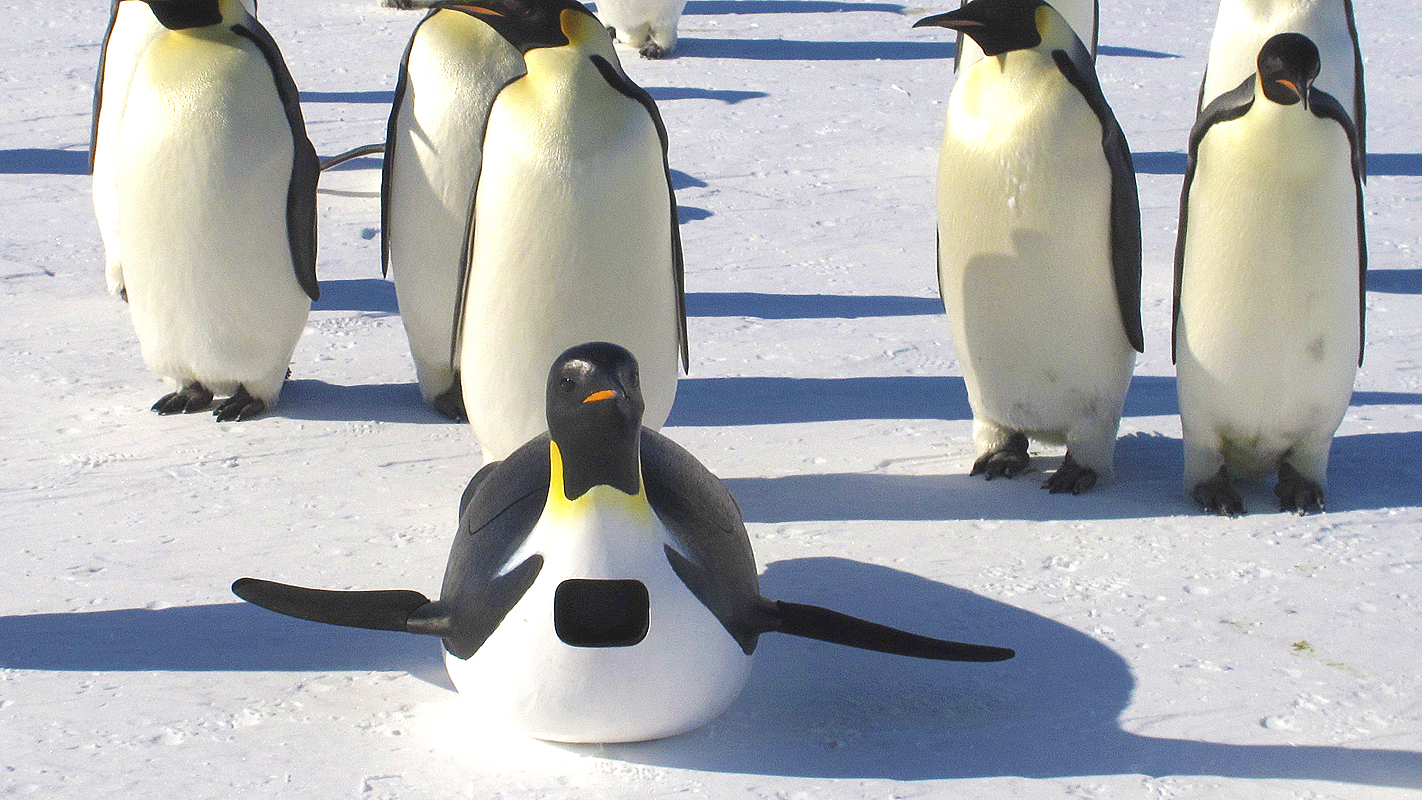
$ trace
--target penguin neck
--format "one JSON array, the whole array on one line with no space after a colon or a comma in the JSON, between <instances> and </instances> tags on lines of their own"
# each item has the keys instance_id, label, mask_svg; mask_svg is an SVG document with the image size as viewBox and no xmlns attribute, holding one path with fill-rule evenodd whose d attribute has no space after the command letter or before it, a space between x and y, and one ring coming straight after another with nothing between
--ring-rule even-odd
<instances>
[{"instance_id":1,"label":"penguin neck","mask_svg":"<svg viewBox=\"0 0 1422 800\"><path fill-rule=\"evenodd\" d=\"M609 86L589 57L588 53L577 47L564 46L530 50L525 55L526 75L509 88L528 94L544 107L563 109L582 105L602 95L616 94L616 90Z\"/></svg>"},{"instance_id":2,"label":"penguin neck","mask_svg":"<svg viewBox=\"0 0 1422 800\"><path fill-rule=\"evenodd\" d=\"M216 26L228 26L242 22L248 15L239 0L158 0L148 4L157 21L171 32L200 35Z\"/></svg>"},{"instance_id":3,"label":"penguin neck","mask_svg":"<svg viewBox=\"0 0 1422 800\"><path fill-rule=\"evenodd\" d=\"M594 441L567 441L565 437L559 437L563 442L550 438L550 472L549 503L576 503L585 496L598 490L611 490L627 497L640 497L643 492L640 458L640 428L631 435L613 438L601 437Z\"/></svg>"}]
</instances>

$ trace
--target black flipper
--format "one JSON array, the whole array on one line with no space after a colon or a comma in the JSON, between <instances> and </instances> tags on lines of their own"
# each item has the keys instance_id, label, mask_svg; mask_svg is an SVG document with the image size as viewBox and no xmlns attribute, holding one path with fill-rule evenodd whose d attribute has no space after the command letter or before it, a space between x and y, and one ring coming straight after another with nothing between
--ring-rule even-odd
<instances>
[{"instance_id":1,"label":"black flipper","mask_svg":"<svg viewBox=\"0 0 1422 800\"><path fill-rule=\"evenodd\" d=\"M1344 8L1348 31L1354 47L1354 107L1351 111L1356 129L1355 152L1360 163L1360 183L1366 183L1367 177L1366 124L1366 109L1363 60L1361 53L1354 15L1352 0L1344 0Z\"/></svg>"},{"instance_id":2,"label":"black flipper","mask_svg":"<svg viewBox=\"0 0 1422 800\"><path fill-rule=\"evenodd\" d=\"M431 602L420 592L407 590L337 591L306 588L251 578L241 578L233 583L232 590L241 599L275 612L306 620L344 626L378 630L407 631L411 613Z\"/></svg>"},{"instance_id":3,"label":"black flipper","mask_svg":"<svg viewBox=\"0 0 1422 800\"><path fill-rule=\"evenodd\" d=\"M1099 120L1102 130L1102 147L1111 175L1110 241L1112 270L1122 323L1129 342L1137 352L1143 352L1143 336L1140 305L1142 256L1140 210L1135 174L1129 146L1116 118L1104 97L1095 71L1093 58L1078 38L1072 53L1061 50L1053 50L1053 58L1063 75L1082 95Z\"/></svg>"},{"instance_id":4,"label":"black flipper","mask_svg":"<svg viewBox=\"0 0 1422 800\"><path fill-rule=\"evenodd\" d=\"M98 129L101 110L102 92L108 45L116 20L120 0L112 0L109 21L100 49L100 57L92 104L91 141L88 164L90 173L92 174L96 154Z\"/></svg>"},{"instance_id":5,"label":"black flipper","mask_svg":"<svg viewBox=\"0 0 1422 800\"><path fill-rule=\"evenodd\" d=\"M251 28L244 24L232 25L233 32L252 41L263 54L273 74L276 88L286 114L293 138L293 165L287 200L287 219L288 237L296 279L303 290L313 301L319 299L319 286L316 274L317 215L316 202L316 188L320 171L319 158L306 133L300 106L299 92L275 42L265 28L253 18Z\"/></svg>"},{"instance_id":6,"label":"black flipper","mask_svg":"<svg viewBox=\"0 0 1422 800\"><path fill-rule=\"evenodd\" d=\"M776 613L773 631L874 651L927 659L978 662L1002 661L1016 656L1012 649L963 643L923 636L878 624L820 607L780 601L771 603Z\"/></svg>"},{"instance_id":7,"label":"black flipper","mask_svg":"<svg viewBox=\"0 0 1422 800\"><path fill-rule=\"evenodd\" d=\"M1363 149L1363 130L1361 124L1351 118L1338 100L1331 95L1316 89L1310 89L1309 108L1315 116L1336 121L1345 131L1353 152L1352 167L1354 175L1359 257L1359 316L1360 332L1358 355L1358 364L1362 366L1365 340L1367 249L1362 187L1366 180L1366 164ZM1361 81L1358 88L1361 108ZM1359 74L1361 74L1361 60L1359 60ZM1351 28L1351 12L1349 18Z\"/></svg>"}]
</instances>

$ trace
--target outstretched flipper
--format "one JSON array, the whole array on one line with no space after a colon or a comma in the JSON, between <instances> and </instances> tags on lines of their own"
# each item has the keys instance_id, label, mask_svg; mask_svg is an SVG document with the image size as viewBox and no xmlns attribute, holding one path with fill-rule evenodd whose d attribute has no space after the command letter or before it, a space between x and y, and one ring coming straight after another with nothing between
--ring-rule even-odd
<instances>
[{"instance_id":1,"label":"outstretched flipper","mask_svg":"<svg viewBox=\"0 0 1422 800\"><path fill-rule=\"evenodd\" d=\"M970 644L918 635L820 607L774 600L771 604L775 612L773 631L874 651L926 659L975 662L990 662L1006 660L1015 656L1015 651L1007 648Z\"/></svg>"},{"instance_id":2,"label":"outstretched flipper","mask_svg":"<svg viewBox=\"0 0 1422 800\"><path fill-rule=\"evenodd\" d=\"M252 578L240 578L230 588L241 599L275 612L306 620L351 627L379 630L407 631L411 615L415 610L432 602L422 594L411 590L338 591L306 588Z\"/></svg>"}]
</instances>

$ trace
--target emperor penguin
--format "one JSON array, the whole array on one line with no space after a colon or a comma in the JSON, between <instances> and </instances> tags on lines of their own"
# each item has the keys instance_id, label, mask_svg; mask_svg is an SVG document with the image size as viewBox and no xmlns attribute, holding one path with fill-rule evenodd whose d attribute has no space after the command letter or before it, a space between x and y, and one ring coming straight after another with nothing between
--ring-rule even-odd
<instances>
[{"instance_id":1,"label":"emperor penguin","mask_svg":"<svg viewBox=\"0 0 1422 800\"><path fill-rule=\"evenodd\" d=\"M393 275L402 321L407 334L422 396L448 418L466 419L452 327L464 300L459 293L468 265L472 204L482 162L482 147L489 111L499 91L526 72L521 52L466 4L434 7L415 28L402 60L387 130L382 187L382 270Z\"/></svg>"},{"instance_id":2,"label":"emperor penguin","mask_svg":"<svg viewBox=\"0 0 1422 800\"><path fill-rule=\"evenodd\" d=\"M1126 140L1101 91L1089 51L1059 12L1041 0L973 0L958 10L922 19L914 26L939 25L972 37L987 56L961 71L950 95L938 173L938 268L941 293L961 360L971 409L977 457L970 474L1008 478L1029 468L1028 438L1067 445L1065 460L1044 485L1053 493L1085 491L1110 473L1119 421L1136 356L1143 344L1140 314L1140 214L1132 162Z\"/></svg>"},{"instance_id":3,"label":"emperor penguin","mask_svg":"<svg viewBox=\"0 0 1422 800\"><path fill-rule=\"evenodd\" d=\"M687 0L596 0L597 14L618 41L636 49L643 58L659 59L669 55L676 45L678 24Z\"/></svg>"},{"instance_id":4,"label":"emperor penguin","mask_svg":"<svg viewBox=\"0 0 1422 800\"><path fill-rule=\"evenodd\" d=\"M1278 33L1295 32L1307 36L1320 51L1320 71L1315 83L1318 89L1334 97L1347 109L1358 132L1356 144L1360 160L1366 169L1366 116L1363 67L1354 15L1352 0L1221 0L1210 46L1206 71L1202 81L1198 104L1201 111L1218 96L1232 90L1255 73L1256 57L1265 40Z\"/></svg>"},{"instance_id":5,"label":"emperor penguin","mask_svg":"<svg viewBox=\"0 0 1422 800\"><path fill-rule=\"evenodd\" d=\"M1065 18L1072 29L1083 41L1094 61L1097 52L1099 33L1099 0L1057 0L1050 4ZM972 38L960 32L957 37L955 56L955 71L960 71L983 58L983 51ZM968 0L963 0L965 6Z\"/></svg>"},{"instance_id":6,"label":"emperor penguin","mask_svg":"<svg viewBox=\"0 0 1422 800\"><path fill-rule=\"evenodd\" d=\"M646 425L659 430L675 397L678 365L687 363L683 265L664 126L652 98L623 74L606 31L588 9L573 0L501 0L467 8L522 53L525 70L495 94L484 129L479 172L470 204L468 250L457 292L453 347L466 413L487 461L503 458L546 428L542 407L544 367L568 347L585 341L610 341L633 351L642 367Z\"/></svg>"},{"instance_id":7,"label":"emperor penguin","mask_svg":"<svg viewBox=\"0 0 1422 800\"><path fill-rule=\"evenodd\" d=\"M95 212L105 250L106 283L110 292L126 299L117 239L118 188L115 179L116 162L113 156L118 128L127 100L128 91L140 57L149 44L164 30L144 0L113 0L108 25L103 39L94 93L89 167L92 175ZM256 0L247 0L250 13L255 16Z\"/></svg>"},{"instance_id":8,"label":"emperor penguin","mask_svg":"<svg viewBox=\"0 0 1422 800\"><path fill-rule=\"evenodd\" d=\"M243 577L231 587L240 598L283 614L325 623L442 636L447 668L458 691L473 701L479 718L496 717L531 737L568 742L615 742L661 738L694 729L720 714L741 692L760 634L775 631L873 650L930 659L987 662L1011 658L1011 649L959 643L904 632L815 606L768 600L760 595L754 556L737 505L721 482L684 449L638 422L643 408L636 360L627 350L608 343L589 343L569 349L554 361L545 387L548 431L475 475L462 496L460 524L437 602L415 591L320 591Z\"/></svg>"},{"instance_id":9,"label":"emperor penguin","mask_svg":"<svg viewBox=\"0 0 1422 800\"><path fill-rule=\"evenodd\" d=\"M1329 445L1350 401L1355 372L1362 359L1366 253L1358 131L1342 102L1313 85L1320 72L1320 51L1308 37L1293 32L1271 36L1258 52L1257 73L1207 105L1191 131L1176 251L1173 337L1184 445L1184 489L1210 511L1233 516L1245 511L1232 481L1277 471L1281 511L1323 511Z\"/></svg>"},{"instance_id":10,"label":"emperor penguin","mask_svg":"<svg viewBox=\"0 0 1422 800\"><path fill-rule=\"evenodd\" d=\"M152 406L160 414L203 410L216 393L229 395L214 411L219 421L249 419L275 402L318 287L315 274L315 190L319 163L305 132L296 88L269 33L235 0L146 0L162 28L139 56L112 143L117 206L115 231L123 284L145 363L175 388Z\"/></svg>"}]
</instances>

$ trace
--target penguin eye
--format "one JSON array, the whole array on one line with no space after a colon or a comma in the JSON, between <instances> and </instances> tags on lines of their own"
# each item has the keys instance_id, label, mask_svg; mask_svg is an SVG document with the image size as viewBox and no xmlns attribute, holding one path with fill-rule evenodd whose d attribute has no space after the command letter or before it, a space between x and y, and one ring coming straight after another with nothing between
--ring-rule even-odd
<instances>
[{"instance_id":1,"label":"penguin eye","mask_svg":"<svg viewBox=\"0 0 1422 800\"><path fill-rule=\"evenodd\" d=\"M560 389L565 393L572 393L576 387L576 381L570 377L564 376L560 382Z\"/></svg>"}]
</instances>

